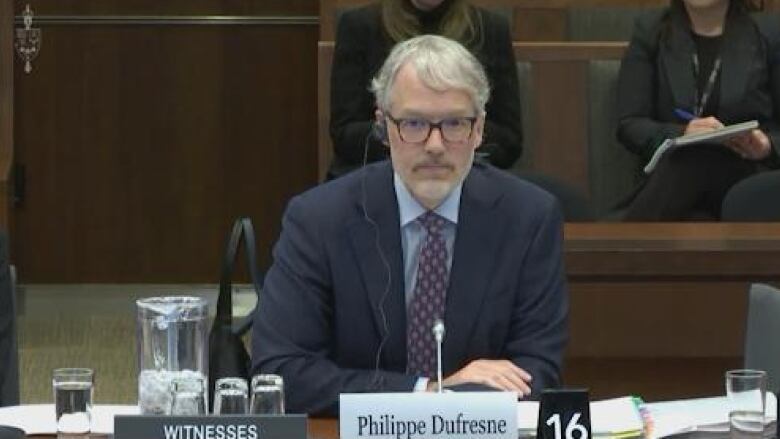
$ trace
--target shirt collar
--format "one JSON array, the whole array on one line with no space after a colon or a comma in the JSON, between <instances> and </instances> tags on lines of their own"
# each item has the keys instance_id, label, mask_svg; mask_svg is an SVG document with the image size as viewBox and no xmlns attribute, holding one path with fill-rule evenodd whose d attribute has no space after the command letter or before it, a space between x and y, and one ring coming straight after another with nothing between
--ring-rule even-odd
<instances>
[{"instance_id":1,"label":"shirt collar","mask_svg":"<svg viewBox=\"0 0 780 439\"><path fill-rule=\"evenodd\" d=\"M406 185L398 174L394 172L394 184L399 208L400 224L402 228L414 221L428 210L418 202L409 191ZM459 207L463 184L462 181L454 187L444 200L434 211L436 213L452 223L457 225L458 219Z\"/></svg>"}]
</instances>

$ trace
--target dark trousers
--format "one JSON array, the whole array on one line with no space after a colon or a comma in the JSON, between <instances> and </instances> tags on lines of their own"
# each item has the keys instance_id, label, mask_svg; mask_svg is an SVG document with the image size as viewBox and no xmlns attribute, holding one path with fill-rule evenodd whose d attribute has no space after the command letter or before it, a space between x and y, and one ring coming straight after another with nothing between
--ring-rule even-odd
<instances>
[{"instance_id":1,"label":"dark trousers","mask_svg":"<svg viewBox=\"0 0 780 439\"><path fill-rule=\"evenodd\" d=\"M630 205L624 218L625 221L679 221L695 219L720 219L722 201L729 188L739 181L758 171L755 163L743 159L724 147L702 145L685 147L665 154L658 165Z\"/></svg>"}]
</instances>

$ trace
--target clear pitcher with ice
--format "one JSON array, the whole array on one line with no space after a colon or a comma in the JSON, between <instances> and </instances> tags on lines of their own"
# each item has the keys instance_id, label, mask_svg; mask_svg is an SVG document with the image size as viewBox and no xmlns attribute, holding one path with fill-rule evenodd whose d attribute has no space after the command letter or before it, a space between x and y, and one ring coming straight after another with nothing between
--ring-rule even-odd
<instances>
[{"instance_id":1,"label":"clear pitcher with ice","mask_svg":"<svg viewBox=\"0 0 780 439\"><path fill-rule=\"evenodd\" d=\"M208 364L207 316L208 312L206 299L194 297L154 297L137 300L137 339L139 370L138 383L139 387L138 404L142 414L169 415L173 398L173 382L181 383L187 380L207 382ZM208 400L207 395L203 397Z\"/></svg>"}]
</instances>

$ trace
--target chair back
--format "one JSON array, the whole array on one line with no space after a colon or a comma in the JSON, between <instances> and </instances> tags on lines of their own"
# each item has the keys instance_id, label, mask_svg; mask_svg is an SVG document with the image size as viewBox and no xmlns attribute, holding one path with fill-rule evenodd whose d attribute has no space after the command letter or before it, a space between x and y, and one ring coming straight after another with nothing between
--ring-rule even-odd
<instances>
[{"instance_id":1,"label":"chair back","mask_svg":"<svg viewBox=\"0 0 780 439\"><path fill-rule=\"evenodd\" d=\"M0 406L19 405L19 380L18 349L16 316L15 270L8 264L8 256L7 241L5 235L0 234Z\"/></svg>"},{"instance_id":2,"label":"chair back","mask_svg":"<svg viewBox=\"0 0 780 439\"><path fill-rule=\"evenodd\" d=\"M780 170L775 170L754 175L743 180L733 186L726 195L723 202L721 215L723 221L740 222L763 222L780 221L780 174Z\"/></svg>"},{"instance_id":3,"label":"chair back","mask_svg":"<svg viewBox=\"0 0 780 439\"><path fill-rule=\"evenodd\" d=\"M553 195L557 200L566 222L590 222L595 220L595 215L586 197L574 187L565 182L554 177L539 173L523 171L514 172L520 178L538 186Z\"/></svg>"},{"instance_id":4,"label":"chair back","mask_svg":"<svg viewBox=\"0 0 780 439\"><path fill-rule=\"evenodd\" d=\"M765 370L768 375L767 390L773 392L780 390L780 344L777 337L780 331L780 290L769 285L757 283L750 285L747 325L744 354L744 368Z\"/></svg>"},{"instance_id":5,"label":"chair back","mask_svg":"<svg viewBox=\"0 0 780 439\"><path fill-rule=\"evenodd\" d=\"M618 141L616 136L617 122L617 84L621 60L614 59L590 60L588 71L588 161L590 180L589 184L591 204L598 217L609 217L617 205L626 199L638 184L641 178L640 160L638 156L630 152Z\"/></svg>"},{"instance_id":6,"label":"chair back","mask_svg":"<svg viewBox=\"0 0 780 439\"><path fill-rule=\"evenodd\" d=\"M523 138L522 143L522 154L512 168L517 171L530 169L534 150L534 113L530 111L533 100L532 73L532 66L530 62L526 61L516 61L516 68L518 82L519 96L522 120L521 124Z\"/></svg>"}]
</instances>

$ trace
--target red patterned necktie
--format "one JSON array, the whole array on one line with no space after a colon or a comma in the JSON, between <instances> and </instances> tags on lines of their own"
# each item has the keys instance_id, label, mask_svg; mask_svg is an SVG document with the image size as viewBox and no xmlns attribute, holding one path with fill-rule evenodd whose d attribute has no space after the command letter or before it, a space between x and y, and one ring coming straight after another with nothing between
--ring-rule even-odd
<instances>
[{"instance_id":1,"label":"red patterned necktie","mask_svg":"<svg viewBox=\"0 0 780 439\"><path fill-rule=\"evenodd\" d=\"M407 369L410 374L425 377L433 377L436 372L436 348L432 331L435 320L444 318L445 296L448 283L447 252L445 240L441 232L447 220L432 211L428 211L417 219L427 231L420 251L415 289L408 311L407 334Z\"/></svg>"}]
</instances>

